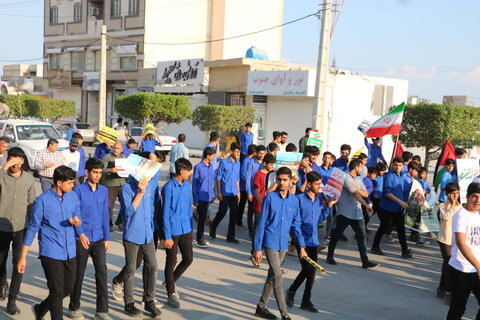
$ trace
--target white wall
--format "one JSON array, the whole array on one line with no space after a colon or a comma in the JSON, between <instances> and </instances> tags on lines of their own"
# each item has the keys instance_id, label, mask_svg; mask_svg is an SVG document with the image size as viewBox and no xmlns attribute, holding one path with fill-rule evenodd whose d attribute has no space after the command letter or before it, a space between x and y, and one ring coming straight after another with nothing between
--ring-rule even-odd
<instances>
[{"instance_id":1,"label":"white wall","mask_svg":"<svg viewBox=\"0 0 480 320\"><path fill-rule=\"evenodd\" d=\"M209 133L200 130L197 126L193 126L191 120L187 120L178 125L174 124L169 125L167 128L163 129L171 136L177 137L181 133L186 134L186 147L192 148L203 149L208 142ZM197 94L192 96L188 96L190 103L190 108L193 110L196 106L201 105L207 104L207 97L208 96L204 95Z\"/></svg>"},{"instance_id":2,"label":"white wall","mask_svg":"<svg viewBox=\"0 0 480 320\"><path fill-rule=\"evenodd\" d=\"M64 89L52 89L52 98L55 99L67 99L72 100L75 102L76 106L76 111L77 115L81 115L82 95L82 90L80 86L74 86Z\"/></svg>"}]
</instances>

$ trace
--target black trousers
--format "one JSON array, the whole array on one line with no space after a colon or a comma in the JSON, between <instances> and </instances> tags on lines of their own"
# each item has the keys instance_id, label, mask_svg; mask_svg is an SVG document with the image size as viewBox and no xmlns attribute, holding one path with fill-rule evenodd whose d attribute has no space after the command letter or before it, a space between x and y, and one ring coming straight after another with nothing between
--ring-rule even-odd
<instances>
[{"instance_id":1,"label":"black trousers","mask_svg":"<svg viewBox=\"0 0 480 320\"><path fill-rule=\"evenodd\" d=\"M379 248L381 240L383 236L387 231L392 230L390 226L395 226L398 236L399 241L402 249L402 253L406 252L408 249L405 232L405 227L404 212L393 212L385 210L381 210L377 213L380 220L380 225L375 235L372 247Z\"/></svg>"},{"instance_id":2,"label":"black trousers","mask_svg":"<svg viewBox=\"0 0 480 320\"><path fill-rule=\"evenodd\" d=\"M113 211L116 199L118 198L119 202L120 200L120 194L122 187L120 186L111 186L113 187L108 187L108 191L109 211L109 216L110 226L113 226ZM117 218L116 224L121 223L121 221L120 214Z\"/></svg>"},{"instance_id":3,"label":"black trousers","mask_svg":"<svg viewBox=\"0 0 480 320\"><path fill-rule=\"evenodd\" d=\"M198 205L197 209L198 215L197 230L197 234L196 238L197 242L203 239L204 237L205 221L207 216L209 205L210 202L206 201L198 201Z\"/></svg>"},{"instance_id":4,"label":"black trousers","mask_svg":"<svg viewBox=\"0 0 480 320\"><path fill-rule=\"evenodd\" d=\"M166 249L166 260L164 273L168 296L169 295L173 294L175 291L175 284L178 280L189 267L193 261L193 247L192 249L193 232L177 236L171 236L174 243L171 249ZM180 262L177 267L177 252L179 248L183 259Z\"/></svg>"},{"instance_id":5,"label":"black trousers","mask_svg":"<svg viewBox=\"0 0 480 320\"><path fill-rule=\"evenodd\" d=\"M17 268L17 264L20 257L23 246L23 242L25 230L21 230L14 232L0 232L0 285L5 286L8 284L7 279L7 268L6 268L10 246L12 246L12 273L10 286L9 291L9 299L16 299L19 292L23 274L18 273Z\"/></svg>"},{"instance_id":6,"label":"black trousers","mask_svg":"<svg viewBox=\"0 0 480 320\"><path fill-rule=\"evenodd\" d=\"M451 278L449 274L450 270L449 264L448 263L450 259L451 255L451 245L447 245L443 243L439 242L438 241L440 248L441 252L443 261L442 265L442 269L440 282L437 290L451 292Z\"/></svg>"},{"instance_id":7,"label":"black trousers","mask_svg":"<svg viewBox=\"0 0 480 320\"><path fill-rule=\"evenodd\" d=\"M108 313L108 295L107 272L106 257L105 246L105 242L103 239L95 242L91 242L89 248L85 249L81 246L80 241L77 241L76 251L77 253L77 260L76 277L73 289L70 295L70 300L69 309L75 311L80 309L80 302L82 286L86 267L89 255L92 259L95 270L96 296L96 312Z\"/></svg>"},{"instance_id":8,"label":"black trousers","mask_svg":"<svg viewBox=\"0 0 480 320\"><path fill-rule=\"evenodd\" d=\"M49 293L48 297L40 303L40 313L42 317L50 310L51 320L63 320L63 299L71 293L74 285L76 274L76 257L68 260L58 260L43 256L40 257L40 258L47 282Z\"/></svg>"},{"instance_id":9,"label":"black trousers","mask_svg":"<svg viewBox=\"0 0 480 320\"><path fill-rule=\"evenodd\" d=\"M241 191L240 201L239 202L237 214L237 220L236 222L238 226L244 225L243 224L243 215L245 207L248 201L248 195L246 191Z\"/></svg>"},{"instance_id":10,"label":"black trousers","mask_svg":"<svg viewBox=\"0 0 480 320\"><path fill-rule=\"evenodd\" d=\"M343 234L343 233L348 226L351 226L355 233L355 237L357 241L358 249L362 262L363 263L369 262L368 261L366 246L365 224L363 219L356 220L354 219L350 219L340 214L335 217L336 221L335 229L332 230L332 236L328 248L328 257L333 257L336 246L338 240Z\"/></svg>"},{"instance_id":11,"label":"black trousers","mask_svg":"<svg viewBox=\"0 0 480 320\"><path fill-rule=\"evenodd\" d=\"M223 196L223 200L219 203L219 210L210 226L211 230L217 231L216 230L219 224L225 216L228 210L230 210L230 214L228 228L227 239L231 239L235 238L235 230L237 218L238 204L238 196Z\"/></svg>"},{"instance_id":12,"label":"black trousers","mask_svg":"<svg viewBox=\"0 0 480 320\"><path fill-rule=\"evenodd\" d=\"M447 320L461 320L464 313L467 302L472 290L480 306L480 281L477 273L465 273L458 270L450 266L449 267L449 274L452 279L452 299L450 304L450 308L447 316ZM479 309L476 316L475 320L480 320L480 309Z\"/></svg>"},{"instance_id":13,"label":"black trousers","mask_svg":"<svg viewBox=\"0 0 480 320\"><path fill-rule=\"evenodd\" d=\"M311 298L311 294L315 279L316 269L310 264L306 261L300 258L300 261L302 268L300 272L288 290L294 294L306 279L304 294L303 295L302 304L305 303L310 302ZM317 247L306 246L305 250L308 257L317 263L318 257L318 252ZM297 251L300 255L300 247L297 246Z\"/></svg>"}]
</instances>

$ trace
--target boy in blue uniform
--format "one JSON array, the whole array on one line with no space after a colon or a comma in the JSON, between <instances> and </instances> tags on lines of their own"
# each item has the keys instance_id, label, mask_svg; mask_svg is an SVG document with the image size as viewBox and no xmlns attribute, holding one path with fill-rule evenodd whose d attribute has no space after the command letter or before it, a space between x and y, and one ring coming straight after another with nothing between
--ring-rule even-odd
<instances>
[{"instance_id":1,"label":"boy in blue uniform","mask_svg":"<svg viewBox=\"0 0 480 320\"><path fill-rule=\"evenodd\" d=\"M41 263L45 273L49 294L47 298L40 303L33 306L33 310L36 320L41 320L50 310L51 320L63 320L63 299L70 294L73 288L76 276L76 246L75 235L83 234L80 215L80 203L76 194L72 191L76 174L74 170L62 165L55 169L53 176L54 185L39 196L34 202L31 215L24 239L24 244L20 259L17 265L18 273L24 274L26 267L26 257L37 232L40 234L38 238Z\"/></svg>"},{"instance_id":2,"label":"boy in blue uniform","mask_svg":"<svg viewBox=\"0 0 480 320\"><path fill-rule=\"evenodd\" d=\"M325 203L323 196L320 192L322 182L321 175L313 171L308 173L306 177L308 190L303 193L298 194L300 215L301 217L301 228L305 243L305 250L309 258L316 262L318 258L317 248L319 244L318 235L318 223L324 221L329 214L331 206L336 203L336 199L332 199ZM302 269L292 284L285 292L287 307L293 307L294 303L294 297L296 292L303 282L306 280L305 288L302 301L300 308L314 313L318 313L318 309L314 307L311 301L311 293L315 278L316 269L303 259L300 261ZM296 245L298 254L300 254L300 247Z\"/></svg>"},{"instance_id":3,"label":"boy in blue uniform","mask_svg":"<svg viewBox=\"0 0 480 320\"><path fill-rule=\"evenodd\" d=\"M340 149L341 157L337 159L333 162L332 166L344 171L344 172L348 173L349 171L349 157L351 150L351 146L346 144L342 144Z\"/></svg>"},{"instance_id":4,"label":"boy in blue uniform","mask_svg":"<svg viewBox=\"0 0 480 320\"><path fill-rule=\"evenodd\" d=\"M365 200L367 204L372 206L373 208L372 200L374 192L374 181L377 175L377 171L375 167L369 167L368 170L367 176L363 178L363 182L365 186L368 196ZM362 211L364 216L365 224L365 232L369 234L370 231L367 226L370 219L370 215L368 213L366 209L368 209L366 207L362 206Z\"/></svg>"},{"instance_id":5,"label":"boy in blue uniform","mask_svg":"<svg viewBox=\"0 0 480 320\"><path fill-rule=\"evenodd\" d=\"M247 185L248 178L247 177L247 172L249 163L255 159L257 151L257 146L254 144L250 144L248 147L248 155L241 160L240 179L240 187L241 195L238 209L237 220L237 227L242 229L246 229L242 222L243 218L243 213L248 200ZM250 202L249 205L250 207Z\"/></svg>"},{"instance_id":6,"label":"boy in blue uniform","mask_svg":"<svg viewBox=\"0 0 480 320\"><path fill-rule=\"evenodd\" d=\"M240 242L235 237L235 229L237 218L238 206L238 202L240 199L240 190L239 186L240 174L240 163L239 159L240 153L240 148L236 142L231 144L229 157L221 161L217 174L217 185L218 199L220 200L219 209L213 221L210 225L210 235L214 240L216 237L216 230L219 224L226 215L227 210L230 210L230 214L227 237L227 242L237 244Z\"/></svg>"},{"instance_id":7,"label":"boy in blue uniform","mask_svg":"<svg viewBox=\"0 0 480 320\"><path fill-rule=\"evenodd\" d=\"M387 163L383 155L381 146L379 145L380 141L380 138L376 137L372 139L372 143L369 143L365 133L364 135L365 135L364 143L367 148L368 152L368 161L366 165L368 167L376 166L376 165L379 161L377 160L381 160L382 163L386 165Z\"/></svg>"},{"instance_id":8,"label":"boy in blue uniform","mask_svg":"<svg viewBox=\"0 0 480 320\"><path fill-rule=\"evenodd\" d=\"M257 262L261 262L262 258L262 249L264 249L269 265L268 275L265 284L262 295L256 309L255 316L267 319L276 319L276 316L269 311L266 307L273 289L277 304L283 320L291 320L287 308L283 291L283 281L281 267L283 261L287 250L290 231L292 230L297 243L300 248L299 253L300 260L307 255L305 248L305 243L301 228L301 220L299 208L299 201L297 197L289 192L291 181L292 183L292 173L290 169L286 167L280 167L276 173L276 179L277 189L267 194L262 202L262 208L259 220L256 229L254 241L254 250L253 257Z\"/></svg>"},{"instance_id":9,"label":"boy in blue uniform","mask_svg":"<svg viewBox=\"0 0 480 320\"><path fill-rule=\"evenodd\" d=\"M110 244L109 219L108 190L106 187L99 184L103 170L103 162L95 158L90 158L86 163L85 168L87 175L87 182L81 184L73 190L77 194L80 204L80 210L83 222L83 233L79 235L77 242L77 270L75 283L70 298L69 311L71 319L83 318L80 308L80 299L85 270L87 265L88 257L91 256L95 269L96 291L96 309L95 320L102 320L111 319L108 315L108 294L106 254L109 250Z\"/></svg>"},{"instance_id":10,"label":"boy in blue uniform","mask_svg":"<svg viewBox=\"0 0 480 320\"><path fill-rule=\"evenodd\" d=\"M248 226L249 235L253 235L254 213L254 198L255 194L253 184L255 175L263 166L263 160L266 153L266 149L264 145L259 145L256 149L256 155L248 164L246 171L245 183L245 187L248 199L247 228Z\"/></svg>"},{"instance_id":11,"label":"boy in blue uniform","mask_svg":"<svg viewBox=\"0 0 480 320\"><path fill-rule=\"evenodd\" d=\"M175 293L175 284L192 263L193 259L193 251L192 247L193 235L193 219L191 189L189 179L192 172L192 165L188 159L181 158L175 161L175 177L171 178L165 185L162 190L163 210L163 230L165 237L165 241L164 246L166 250L165 275L164 287L166 287L168 296L167 303L170 307L179 308L180 306L179 296ZM182 256L182 261L177 265L177 249L180 249Z\"/></svg>"},{"instance_id":12,"label":"boy in blue uniform","mask_svg":"<svg viewBox=\"0 0 480 320\"><path fill-rule=\"evenodd\" d=\"M444 202L448 199L447 198L445 190L447 184L451 182L457 182L457 177L455 167L455 160L450 158L446 160L445 164L446 172L443 173L441 177L440 190L439 198L438 200L440 203Z\"/></svg>"},{"instance_id":13,"label":"boy in blue uniform","mask_svg":"<svg viewBox=\"0 0 480 320\"><path fill-rule=\"evenodd\" d=\"M241 152L240 159L243 163L243 161L248 155L248 150L249 146L253 144L254 136L252 132L252 123L249 122L245 124L245 130L241 135L240 139L241 147Z\"/></svg>"},{"instance_id":14,"label":"boy in blue uniform","mask_svg":"<svg viewBox=\"0 0 480 320\"><path fill-rule=\"evenodd\" d=\"M154 153L155 151L155 146L159 146L163 147L163 145L161 141L151 133L149 133L144 137L142 136L138 144L138 148L140 149L140 152L145 152Z\"/></svg>"}]
</instances>

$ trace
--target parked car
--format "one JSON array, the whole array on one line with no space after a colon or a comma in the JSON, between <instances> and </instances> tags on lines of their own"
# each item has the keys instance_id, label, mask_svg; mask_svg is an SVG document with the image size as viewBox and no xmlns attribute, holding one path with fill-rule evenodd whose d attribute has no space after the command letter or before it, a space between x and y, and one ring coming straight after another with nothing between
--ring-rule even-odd
<instances>
[{"instance_id":1,"label":"parked car","mask_svg":"<svg viewBox=\"0 0 480 320\"><path fill-rule=\"evenodd\" d=\"M168 136L166 132L160 129L156 129L158 135L163 145L163 147L157 146L156 145L155 150L165 151L163 152L167 153L171 150L172 146L176 144L177 142L176 138L171 136ZM130 130L131 137L136 141L137 145L140 140L143 131L143 127L131 127Z\"/></svg>"},{"instance_id":2,"label":"parked car","mask_svg":"<svg viewBox=\"0 0 480 320\"><path fill-rule=\"evenodd\" d=\"M47 147L47 143L50 138L53 138L59 141L58 150L62 150L68 147L69 142L62 138L61 134L56 130L52 124L45 122L22 119L0 119L0 136L5 136L10 139L10 143L9 147L19 147L23 149L27 157L30 166L33 166L37 152Z\"/></svg>"},{"instance_id":3,"label":"parked car","mask_svg":"<svg viewBox=\"0 0 480 320\"><path fill-rule=\"evenodd\" d=\"M84 143L87 145L93 146L93 144L95 140L95 133L94 131L89 124L85 123L67 122L64 122L57 124L56 128L62 135L64 139L66 136L65 132L66 128L66 125L69 124L74 131L81 134L82 135L84 139Z\"/></svg>"}]
</instances>

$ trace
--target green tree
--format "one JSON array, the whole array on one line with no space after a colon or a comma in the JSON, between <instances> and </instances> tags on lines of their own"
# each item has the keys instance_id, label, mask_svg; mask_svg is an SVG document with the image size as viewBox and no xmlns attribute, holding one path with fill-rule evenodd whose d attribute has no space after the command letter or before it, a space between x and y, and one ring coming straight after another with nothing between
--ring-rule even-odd
<instances>
[{"instance_id":1,"label":"green tree","mask_svg":"<svg viewBox=\"0 0 480 320\"><path fill-rule=\"evenodd\" d=\"M130 95L117 97L115 104L116 111L123 117L139 121L143 124L148 123L152 123L156 126L159 122L163 122L167 123L161 128L167 127L169 124L174 123L178 124L192 117L192 112L189 106L190 102L185 96L160 94L138 93Z\"/></svg>"},{"instance_id":2,"label":"green tree","mask_svg":"<svg viewBox=\"0 0 480 320\"><path fill-rule=\"evenodd\" d=\"M22 117L29 116L25 103L26 100L37 99L42 99L31 95L9 95L6 97L2 97L3 103L7 105L8 106L10 110L10 114L8 114L12 117Z\"/></svg>"},{"instance_id":3,"label":"green tree","mask_svg":"<svg viewBox=\"0 0 480 320\"><path fill-rule=\"evenodd\" d=\"M419 104L415 105L406 105L400 136L400 140L408 147L422 147L426 149L425 154L425 167L428 167L429 162L442 147L445 139L449 139L455 147L471 148L480 144L480 132L479 128L480 118L480 108L465 106L442 105L436 104Z\"/></svg>"},{"instance_id":4,"label":"green tree","mask_svg":"<svg viewBox=\"0 0 480 320\"><path fill-rule=\"evenodd\" d=\"M217 131L222 132L235 131L240 129L244 126L246 122L254 122L255 111L252 107L240 106L205 105L197 106L193 113L193 124L199 127L203 131Z\"/></svg>"},{"instance_id":5,"label":"green tree","mask_svg":"<svg viewBox=\"0 0 480 320\"><path fill-rule=\"evenodd\" d=\"M61 99L25 99L25 105L26 109L29 116L45 119L49 119L53 122L59 118L68 117L74 117L76 114L76 107L75 102L71 100Z\"/></svg>"}]
</instances>

